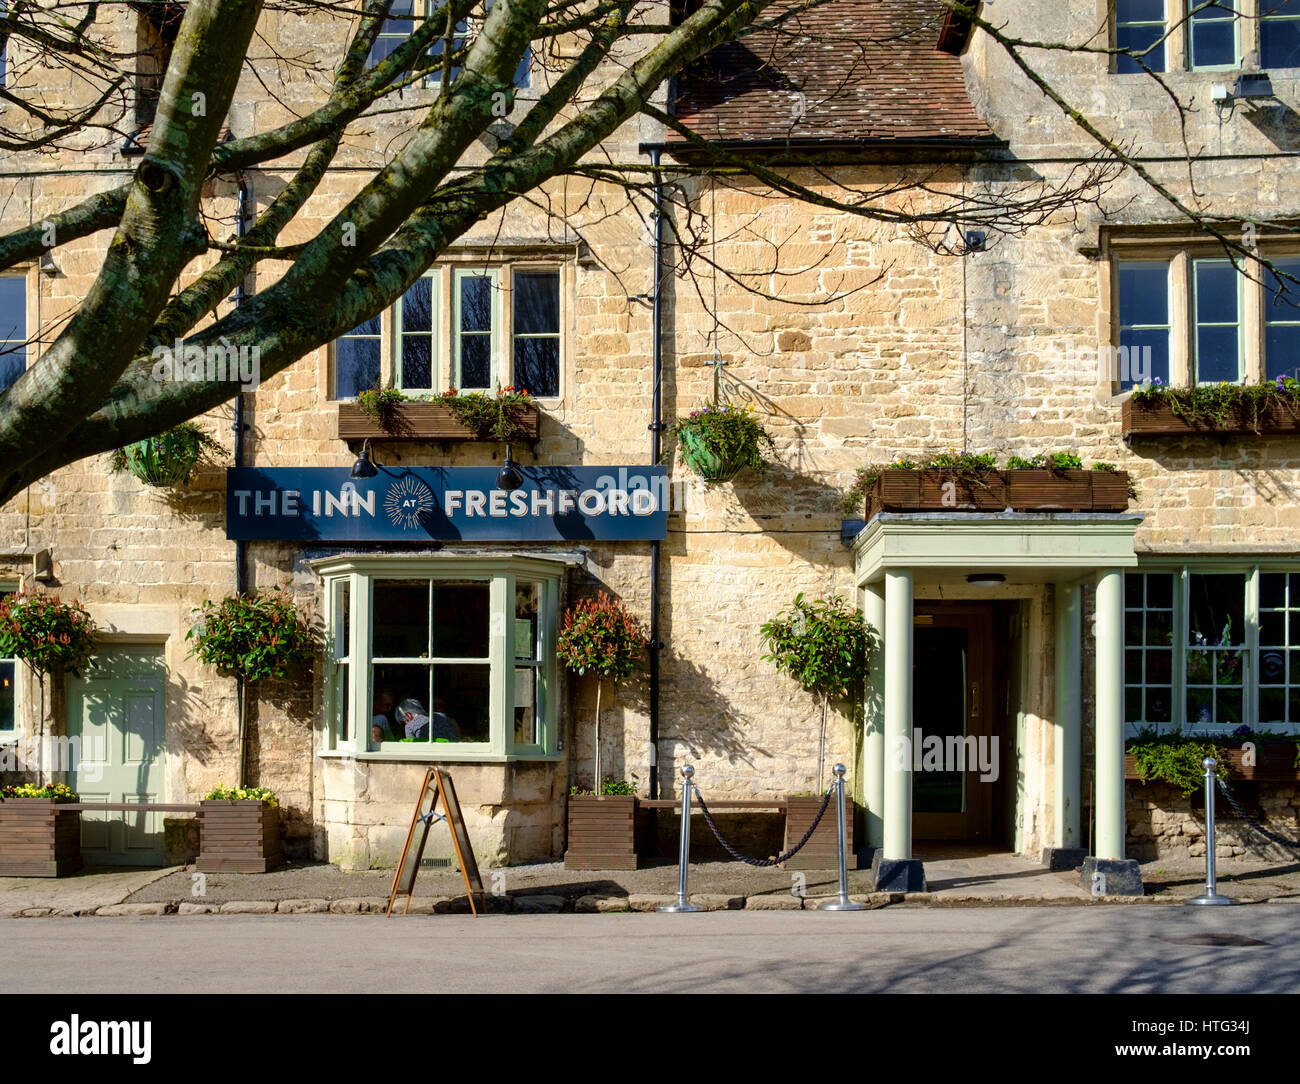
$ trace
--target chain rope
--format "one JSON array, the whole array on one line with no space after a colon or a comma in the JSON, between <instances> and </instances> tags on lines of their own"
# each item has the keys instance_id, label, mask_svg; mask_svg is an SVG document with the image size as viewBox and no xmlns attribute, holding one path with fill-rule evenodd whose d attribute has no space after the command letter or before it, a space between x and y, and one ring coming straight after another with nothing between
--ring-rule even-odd
<instances>
[{"instance_id":1,"label":"chain rope","mask_svg":"<svg viewBox=\"0 0 1300 1084\"><path fill-rule=\"evenodd\" d=\"M798 852L808 843L824 816L836 787L833 783L825 794L821 807L809 828L797 844L788 851L773 858L755 859L743 854L727 841L716 825L698 786L694 787L701 811L710 829L721 846L735 859L756 867L771 867L787 860Z\"/></svg>"},{"instance_id":2,"label":"chain rope","mask_svg":"<svg viewBox=\"0 0 1300 1084\"><path fill-rule=\"evenodd\" d=\"M1216 780L1222 793L1238 816L1249 824L1258 832L1266 838L1284 847L1292 849L1300 849L1300 841L1292 841L1269 830L1247 813L1234 797L1223 779L1216 776Z\"/></svg>"}]
</instances>

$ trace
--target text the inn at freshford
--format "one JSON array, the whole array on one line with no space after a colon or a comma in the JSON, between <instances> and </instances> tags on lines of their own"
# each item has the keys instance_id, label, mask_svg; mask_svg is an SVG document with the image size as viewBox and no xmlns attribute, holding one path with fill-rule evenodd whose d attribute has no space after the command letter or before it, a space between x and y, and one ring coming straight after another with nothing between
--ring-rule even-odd
<instances>
[{"instance_id":1,"label":"text the inn at freshford","mask_svg":"<svg viewBox=\"0 0 1300 1084\"><path fill-rule=\"evenodd\" d=\"M1177 0L1037 0L995 7L1010 36L1049 42L1100 37L1145 59L1100 50L1035 53L1035 70L1149 173L1108 169L1094 140L986 34L928 0L835 0L798 16L809 47L784 49L772 31L714 50L656 99L673 124L643 114L604 142L601 160L659 162L658 183L630 190L598 176L557 178L473 226L389 308L310 354L198 419L226 454L187 485L153 486L95 456L58 469L2 508L3 586L80 598L100 628L94 667L42 688L19 661L1 662L0 740L20 746L44 734L102 740L96 772L55 773L88 801L188 803L241 776L278 794L285 853L360 869L395 865L425 769L451 770L480 865L558 860L566 852L568 794L601 776L628 781L642 798L673 798L685 763L711 798L764 799L825 790L831 763L848 764L859 845L879 849L881 887L920 888L919 840L1100 861L1204 853L1197 812L1175 788L1134 780L1124 743L1142 731L1300 733L1300 434L1292 423L1193 425L1141 402L1154 389L1285 381L1300 372L1300 309L1278 273L1299 276L1300 0L1185 20ZM235 680L196 659L187 636L204 601L282 585L322 632L302 679L250 683L242 710ZM768 662L760 627L799 596L848 600L877 638L862 697L830 701L823 746L823 705ZM92 285L110 236L101 231L0 276L0 375L12 384ZM150 136L144 115L132 140L7 157L4 233L130 177ZM1023 458L1064 451L1128 474L1134 496L1085 477L1083 502L1019 498L1020 473L938 479L889 470L844 508L859 471L959 451ZM600 687L556 658L565 612L602 591L624 603L651 641L634 675ZM768 467L708 482L689 466L671 427L704 406L747 412L774 438ZM379 111L352 130L280 244L306 242L390 155L401 115ZM86 860L145 865L190 860L196 839L184 814L84 816ZM275 199L293 170L274 161L208 182L203 213L232 237ZM707 169L695 136L777 171L814 195L873 189L898 215L862 218L728 168ZM235 137L284 120L315 93L307 83L274 100L246 70L225 124ZM335 63L349 28L333 18L265 12L262 32ZM1024 201L1033 186L1078 192L1003 229L926 209ZM469 428L440 393L504 395L511 403L508 432ZM1251 242L1276 270L1254 275L1214 236L1174 209L1166 192ZM1259 783L1256 804L1284 829L1300 824L1300 781ZM420 0L397 0L375 50L395 49L423 14ZM526 56L515 76L518 111L550 85L543 56ZM148 3L112 9L121 35L159 33ZM927 756L952 746L986 751L963 766ZM242 288L253 298L279 271L261 263ZM753 817L748 841L779 849L764 818ZM178 350L169 377L215 362ZM401 392L376 412L365 393L380 386ZM439 93L431 79L400 93L411 102Z\"/></svg>"}]
</instances>

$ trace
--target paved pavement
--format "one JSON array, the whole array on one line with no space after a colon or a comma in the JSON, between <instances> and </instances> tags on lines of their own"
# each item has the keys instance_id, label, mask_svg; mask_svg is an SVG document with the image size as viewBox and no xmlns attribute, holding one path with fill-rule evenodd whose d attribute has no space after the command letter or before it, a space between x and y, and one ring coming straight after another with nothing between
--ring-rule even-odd
<instances>
[{"instance_id":1,"label":"paved pavement","mask_svg":"<svg viewBox=\"0 0 1300 1084\"><path fill-rule=\"evenodd\" d=\"M391 884L391 870L350 873L323 863L295 863L267 875L198 874L190 867L155 870L90 871L67 878L0 878L0 916L159 913L220 909L358 912L382 910ZM869 895L869 870L850 870L850 893L877 906L963 906L1035 904L1077 905L1097 903L1080 885L1077 874L1048 872L1031 860L1012 854L982 854L973 849L948 846L922 850L930 891L922 896L897 897ZM650 909L677 891L676 864L660 863L632 871L570 871L559 862L483 870L484 886L498 897L495 906L534 911ZM707 896L715 906L732 908L799 909L837 892L836 876L832 871L791 871L717 862L691 865L690 893ZM1220 891L1242 902L1300 903L1300 865L1280 866L1275 863L1227 861L1220 864ZM1198 894L1203 888L1203 865L1197 861L1165 862L1145 864L1146 902L1174 902ZM420 872L413 910L454 911L463 901L463 883L457 871L435 867Z\"/></svg>"},{"instance_id":2,"label":"paved pavement","mask_svg":"<svg viewBox=\"0 0 1300 1084\"><path fill-rule=\"evenodd\" d=\"M1300 992L1300 933L1293 908L1057 907L899 908L852 913L735 912L688 915L542 915L377 917L306 915L290 918L252 916L94 919L0 920L0 943L5 944L5 987L10 993L247 992L953 992Z\"/></svg>"}]
</instances>

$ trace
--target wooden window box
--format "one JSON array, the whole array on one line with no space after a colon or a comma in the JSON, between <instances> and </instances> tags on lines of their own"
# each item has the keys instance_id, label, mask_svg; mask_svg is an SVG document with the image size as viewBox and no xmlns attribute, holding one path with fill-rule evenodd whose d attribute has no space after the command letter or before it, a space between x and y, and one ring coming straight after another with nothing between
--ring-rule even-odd
<instances>
[{"instance_id":1,"label":"wooden window box","mask_svg":"<svg viewBox=\"0 0 1300 1084\"><path fill-rule=\"evenodd\" d=\"M205 800L200 803L200 851L196 868L202 872L264 873L277 868L282 860L279 826L278 807L259 801Z\"/></svg>"},{"instance_id":2,"label":"wooden window box","mask_svg":"<svg viewBox=\"0 0 1300 1084\"><path fill-rule=\"evenodd\" d=\"M982 473L977 479L961 477L950 469L884 470L866 498L866 520L881 512L1002 512L1009 507L1019 511L1075 511L1122 512L1128 508L1128 473L1086 470L1013 470Z\"/></svg>"},{"instance_id":3,"label":"wooden window box","mask_svg":"<svg viewBox=\"0 0 1300 1084\"><path fill-rule=\"evenodd\" d=\"M1300 782L1300 769L1296 764L1296 745L1288 742L1256 744L1255 764L1250 766L1243 765L1243 750L1239 748L1224 749L1224 757L1229 769L1228 781L1271 782ZM1125 778L1131 780L1139 780L1135 755L1125 754Z\"/></svg>"},{"instance_id":4,"label":"wooden window box","mask_svg":"<svg viewBox=\"0 0 1300 1084\"><path fill-rule=\"evenodd\" d=\"M637 797L627 795L571 795L568 799L568 846L564 860L566 869L592 870L601 869L634 869L638 867L635 833Z\"/></svg>"},{"instance_id":5,"label":"wooden window box","mask_svg":"<svg viewBox=\"0 0 1300 1084\"><path fill-rule=\"evenodd\" d=\"M61 808L57 800L45 798L9 798L0 804L0 876L60 877L76 872L82 868L80 832L80 812Z\"/></svg>"},{"instance_id":6,"label":"wooden window box","mask_svg":"<svg viewBox=\"0 0 1300 1084\"><path fill-rule=\"evenodd\" d=\"M1122 512L1128 510L1128 474L1094 470L1033 470L1023 469L1006 471L1009 506L1018 511L1097 511Z\"/></svg>"},{"instance_id":7,"label":"wooden window box","mask_svg":"<svg viewBox=\"0 0 1300 1084\"><path fill-rule=\"evenodd\" d=\"M1259 435L1300 433L1300 405L1275 405L1261 411L1257 421L1249 408L1241 408L1229 413L1224 425L1217 425L1207 419L1188 420L1175 414L1168 402L1145 405L1135 404L1131 398L1122 403L1122 434L1125 439L1132 437L1181 437L1201 435Z\"/></svg>"},{"instance_id":8,"label":"wooden window box","mask_svg":"<svg viewBox=\"0 0 1300 1084\"><path fill-rule=\"evenodd\" d=\"M464 442L495 438L482 438L458 421L449 407L441 404L414 402L397 404L392 411L394 419L391 430L385 430L354 402L339 402L338 407L337 438L346 441L394 442L399 441L449 441ZM519 418L522 434L517 439L524 441L536 441L539 435L540 413L536 406L528 405L521 409Z\"/></svg>"}]
</instances>

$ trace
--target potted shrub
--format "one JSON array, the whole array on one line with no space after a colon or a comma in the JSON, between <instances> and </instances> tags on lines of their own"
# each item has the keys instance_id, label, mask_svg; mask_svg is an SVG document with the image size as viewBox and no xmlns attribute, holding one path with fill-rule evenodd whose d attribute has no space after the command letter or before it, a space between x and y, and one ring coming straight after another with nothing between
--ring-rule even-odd
<instances>
[{"instance_id":1,"label":"potted shrub","mask_svg":"<svg viewBox=\"0 0 1300 1084\"><path fill-rule=\"evenodd\" d=\"M188 483L200 466L220 467L227 456L224 448L192 422L186 422L160 434L115 450L111 457L111 469L115 472L128 470L142 482L152 487L170 487Z\"/></svg>"},{"instance_id":2,"label":"potted shrub","mask_svg":"<svg viewBox=\"0 0 1300 1084\"><path fill-rule=\"evenodd\" d=\"M601 771L601 695L604 682L608 680L613 686L611 699L616 695L617 683L634 673L640 666L646 649L646 638L622 602L601 591L595 599L582 599L566 611L557 641L557 659L571 671L579 675L590 673L596 677L596 715L594 733L594 755L593 784L599 786L603 777Z\"/></svg>"},{"instance_id":3,"label":"potted shrub","mask_svg":"<svg viewBox=\"0 0 1300 1084\"><path fill-rule=\"evenodd\" d=\"M622 780L605 779L597 792L571 787L567 813L568 840L564 860L566 869L635 869L638 865L635 833L637 806L635 785Z\"/></svg>"},{"instance_id":4,"label":"potted shrub","mask_svg":"<svg viewBox=\"0 0 1300 1084\"><path fill-rule=\"evenodd\" d=\"M273 792L261 787L233 788L221 784L211 790L200 804L200 851L196 868L202 872L262 873L277 868L282 860L279 829L278 802Z\"/></svg>"},{"instance_id":5,"label":"potted shrub","mask_svg":"<svg viewBox=\"0 0 1300 1084\"><path fill-rule=\"evenodd\" d=\"M94 651L97 626L80 602L63 603L57 595L20 591L0 599L0 657L22 659L37 676L39 688L39 732L43 732L45 716L45 677L52 674L57 681L65 674L77 675L89 665Z\"/></svg>"},{"instance_id":6,"label":"potted shrub","mask_svg":"<svg viewBox=\"0 0 1300 1084\"><path fill-rule=\"evenodd\" d=\"M77 801L77 795L64 784L13 784L0 789L0 869L0 876L27 876L60 877L82 869L79 811L59 808Z\"/></svg>"},{"instance_id":7,"label":"potted shrub","mask_svg":"<svg viewBox=\"0 0 1300 1084\"><path fill-rule=\"evenodd\" d=\"M238 782L244 784L244 753L248 699L242 692L250 684L267 679L285 679L314 659L318 640L317 632L308 620L298 612L291 597L284 590L269 590L254 594L229 596L219 602L206 601L195 613L197 619L185 636L191 643L190 654L237 679L241 692L240 700Z\"/></svg>"},{"instance_id":8,"label":"potted shrub","mask_svg":"<svg viewBox=\"0 0 1300 1084\"><path fill-rule=\"evenodd\" d=\"M1263 434L1300 432L1300 383L1294 377L1280 377L1252 385L1226 383L1179 388L1165 386L1159 379L1135 389L1122 405L1122 432L1124 437L1187 436L1201 434Z\"/></svg>"},{"instance_id":9,"label":"potted shrub","mask_svg":"<svg viewBox=\"0 0 1300 1084\"><path fill-rule=\"evenodd\" d=\"M495 395L479 392L458 392L455 388L435 396L409 397L397 389L378 386L360 393L354 403L339 403L337 436L341 439L383 441L408 440L535 442L539 434L540 414L527 390L510 386L499 388Z\"/></svg>"},{"instance_id":10,"label":"potted shrub","mask_svg":"<svg viewBox=\"0 0 1300 1084\"><path fill-rule=\"evenodd\" d=\"M768 465L762 453L774 450L774 444L769 434L754 417L751 408L742 409L728 405L712 405L692 412L673 427L683 458L692 471L707 482L716 483L729 481L745 467L765 472Z\"/></svg>"},{"instance_id":11,"label":"potted shrub","mask_svg":"<svg viewBox=\"0 0 1300 1084\"><path fill-rule=\"evenodd\" d=\"M790 610L783 611L761 626L761 635L767 649L764 659L775 663L777 669L795 679L803 690L817 697L822 707L816 780L823 781L824 771L826 726L829 703L832 698L858 699L875 654L875 635L861 615L838 597L808 601L799 592Z\"/></svg>"}]
</instances>

